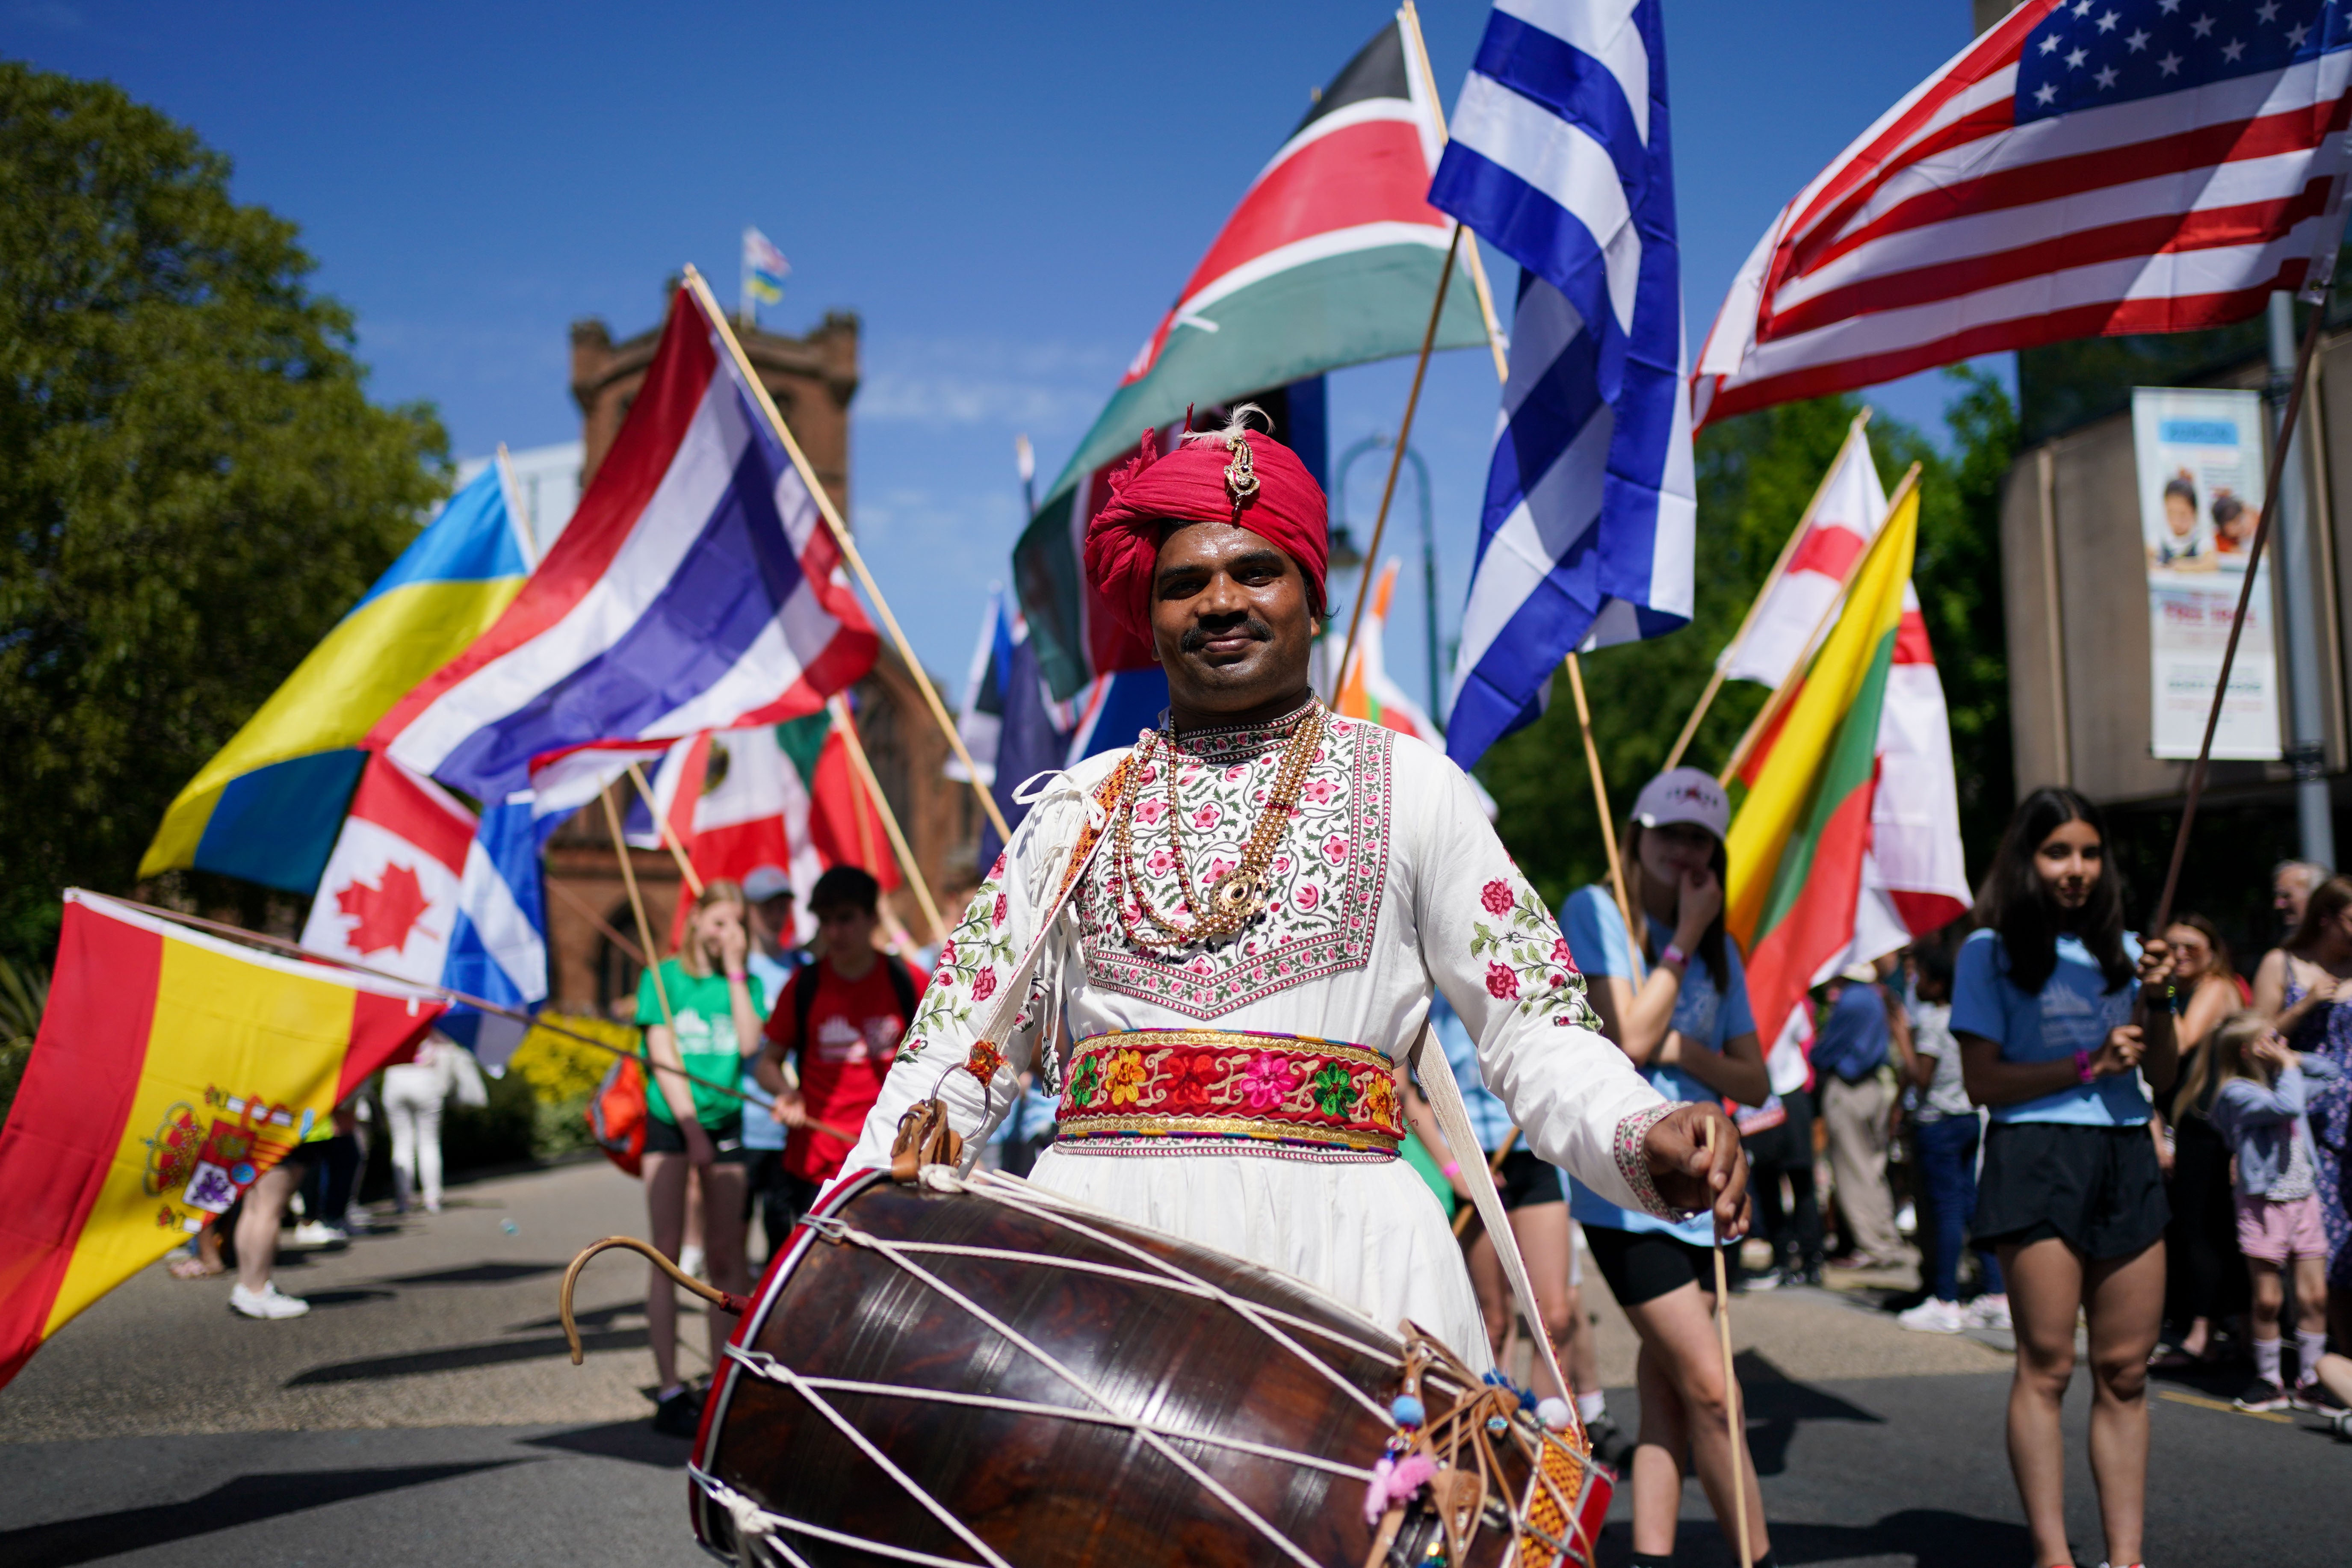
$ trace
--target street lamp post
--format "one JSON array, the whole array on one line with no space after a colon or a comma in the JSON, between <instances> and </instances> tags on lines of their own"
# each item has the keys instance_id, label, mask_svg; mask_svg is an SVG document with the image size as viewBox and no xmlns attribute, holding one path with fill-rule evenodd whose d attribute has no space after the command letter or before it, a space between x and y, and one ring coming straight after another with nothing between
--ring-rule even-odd
<instances>
[{"instance_id":1,"label":"street lamp post","mask_svg":"<svg viewBox=\"0 0 2352 1568\"><path fill-rule=\"evenodd\" d=\"M1428 712L1439 723L1441 672L1437 615L1438 582L1433 541L1433 501L1425 462L1416 449L1408 446L1403 454L1413 468L1417 483L1423 569L1425 647L1428 681ZM1336 468L1332 503L1337 516L1333 519L1331 565L1342 570L1362 562L1345 518L1346 484L1350 467L1359 458L1391 447L1391 438L1377 432L1355 442L1343 453Z\"/></svg>"}]
</instances>

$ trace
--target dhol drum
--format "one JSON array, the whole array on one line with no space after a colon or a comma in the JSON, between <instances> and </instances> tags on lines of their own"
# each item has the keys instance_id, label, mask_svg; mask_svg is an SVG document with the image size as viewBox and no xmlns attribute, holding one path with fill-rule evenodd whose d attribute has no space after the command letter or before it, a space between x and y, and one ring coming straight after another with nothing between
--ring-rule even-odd
<instances>
[{"instance_id":1,"label":"dhol drum","mask_svg":"<svg viewBox=\"0 0 2352 1568\"><path fill-rule=\"evenodd\" d=\"M1292 1278L1113 1219L1011 1178L929 1167L914 1187L877 1173L850 1184L805 1221L752 1302L709 1405L689 1474L696 1535L713 1553L748 1564L1129 1568L1150 1563L1361 1565L1588 1563L1611 1484L1575 1431L1546 1431L1524 1394L1477 1377L1416 1331L1401 1341Z\"/></svg>"}]
</instances>

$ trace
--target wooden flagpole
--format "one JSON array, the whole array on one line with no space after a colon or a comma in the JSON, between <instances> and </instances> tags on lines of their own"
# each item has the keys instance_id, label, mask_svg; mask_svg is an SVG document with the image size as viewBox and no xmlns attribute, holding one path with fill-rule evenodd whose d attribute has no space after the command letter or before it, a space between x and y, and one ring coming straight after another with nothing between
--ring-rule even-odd
<instances>
[{"instance_id":1,"label":"wooden flagpole","mask_svg":"<svg viewBox=\"0 0 2352 1568\"><path fill-rule=\"evenodd\" d=\"M1730 641L1719 656L1702 695L1677 738L1661 771L1670 771L1677 766L1726 679L1727 668L1742 647L1762 605L1781 579L1803 538L1809 533L1829 486L1842 468L1855 442L1864 439L1864 429L1874 411L1865 405L1855 417L1836 457L1817 487Z\"/></svg>"},{"instance_id":2,"label":"wooden flagpole","mask_svg":"<svg viewBox=\"0 0 2352 1568\"><path fill-rule=\"evenodd\" d=\"M2273 517L2279 507L2279 488L2309 381L2311 362L2327 313L2324 304L2311 306L2311 318L2298 350L2294 381L2267 468L2261 512L2248 550L2245 572L2200 745L2190 772L2183 810L2153 923L2145 930L2160 935L2168 925L2191 828L2200 805L2210 752L2223 705L2231 673ZM2303 585L2286 584L2291 592Z\"/></svg>"},{"instance_id":3,"label":"wooden flagpole","mask_svg":"<svg viewBox=\"0 0 2352 1568\"><path fill-rule=\"evenodd\" d=\"M675 1037L672 1009L661 974L658 950L652 940L650 925L635 875L633 862L610 787L599 792L642 945L647 962L647 973L652 975L665 1028L671 1027Z\"/></svg>"},{"instance_id":4,"label":"wooden flagpole","mask_svg":"<svg viewBox=\"0 0 2352 1568\"><path fill-rule=\"evenodd\" d=\"M1826 608L1807 638L1802 656L1742 735L1717 780L1727 786L1774 720L1780 716L1801 687L1811 657L1822 637L1843 609L1853 584L1872 552L1866 547L1849 567L1836 596ZM1916 487L1922 465L1916 463L1906 473L1890 500L1886 514L1890 520L1909 491Z\"/></svg>"},{"instance_id":5,"label":"wooden flagpole","mask_svg":"<svg viewBox=\"0 0 2352 1568\"><path fill-rule=\"evenodd\" d=\"M499 469L501 490L509 512L509 523L528 571L535 568L538 563L538 549L530 518L522 504L507 445L501 441L497 447L495 459Z\"/></svg>"},{"instance_id":6,"label":"wooden flagpole","mask_svg":"<svg viewBox=\"0 0 2352 1568\"><path fill-rule=\"evenodd\" d=\"M628 775L656 822L662 841L669 851L692 897L698 900L703 892L703 884L668 820L661 811L639 763L633 760L628 765Z\"/></svg>"},{"instance_id":7,"label":"wooden flagpole","mask_svg":"<svg viewBox=\"0 0 2352 1568\"><path fill-rule=\"evenodd\" d=\"M870 796L906 881L913 892L933 933L933 943L944 945L949 933L930 890L912 854L899 825L881 788L846 703L837 695L830 700L836 725L841 729L848 753L866 794ZM864 833L862 816L859 829Z\"/></svg>"},{"instance_id":8,"label":"wooden flagpole","mask_svg":"<svg viewBox=\"0 0 2352 1568\"><path fill-rule=\"evenodd\" d=\"M953 722L824 488L775 405L702 276L690 263L684 269L683 279L734 361L756 403L780 441L828 526L841 552L861 583L954 754L964 764L972 791L1001 837L1008 841L1013 836Z\"/></svg>"},{"instance_id":9,"label":"wooden flagpole","mask_svg":"<svg viewBox=\"0 0 2352 1568\"><path fill-rule=\"evenodd\" d=\"M1473 287L1499 382L1507 383L1507 360L1506 345L1480 253L1474 236L1462 260ZM1402 0L1399 15L1411 44L1413 62L1430 108L1433 126L1442 148L1450 136L1414 1Z\"/></svg>"},{"instance_id":10,"label":"wooden flagpole","mask_svg":"<svg viewBox=\"0 0 2352 1568\"><path fill-rule=\"evenodd\" d=\"M1732 1488L1739 1564L1747 1568L1754 1562L1749 1524L1746 1510L1745 1484L1747 1463L1744 1438L1744 1398L1737 1377L1728 1318L1729 1289L1724 1244L1718 1233L1712 1249L1720 1355L1726 1384L1727 1420L1729 1428Z\"/></svg>"},{"instance_id":11,"label":"wooden flagpole","mask_svg":"<svg viewBox=\"0 0 2352 1568\"><path fill-rule=\"evenodd\" d=\"M1371 568L1377 561L1405 448L1409 441L1436 332L1440 323L1465 228L1456 223L1442 268L1438 285L1419 352L1412 381L1396 439L1370 542L1365 553L1365 583L1360 584L1351 609L1342 656L1334 680L1332 698L1335 705L1358 638Z\"/></svg>"},{"instance_id":12,"label":"wooden flagpole","mask_svg":"<svg viewBox=\"0 0 2352 1568\"><path fill-rule=\"evenodd\" d=\"M1580 665L1575 653L1570 653L1565 661L1588 767L1594 791L1612 891L1625 928L1633 971L1632 981L1637 988L1644 978L1642 957L1643 939L1637 930L1613 824L1613 816L1591 722Z\"/></svg>"}]
</instances>

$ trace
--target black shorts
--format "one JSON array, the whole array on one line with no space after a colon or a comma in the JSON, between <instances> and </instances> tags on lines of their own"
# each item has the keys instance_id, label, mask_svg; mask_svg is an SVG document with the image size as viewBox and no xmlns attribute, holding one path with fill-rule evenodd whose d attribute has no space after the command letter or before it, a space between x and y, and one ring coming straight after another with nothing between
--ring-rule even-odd
<instances>
[{"instance_id":1,"label":"black shorts","mask_svg":"<svg viewBox=\"0 0 2352 1568\"><path fill-rule=\"evenodd\" d=\"M1589 1224L1582 1226L1586 1243L1621 1307L1630 1307L1660 1298L1687 1284L1696 1284L1704 1292L1714 1289L1712 1252L1664 1233L1631 1231Z\"/></svg>"},{"instance_id":2,"label":"black shorts","mask_svg":"<svg viewBox=\"0 0 2352 1568\"><path fill-rule=\"evenodd\" d=\"M1506 1156L1495 1177L1505 1212L1566 1201L1558 1168L1546 1162L1531 1151L1518 1148Z\"/></svg>"},{"instance_id":3,"label":"black shorts","mask_svg":"<svg viewBox=\"0 0 2352 1568\"><path fill-rule=\"evenodd\" d=\"M719 1126L705 1125L703 1130L715 1146L717 1163L744 1165L751 1164L761 1152L743 1145L740 1113L730 1116ZM648 1114L646 1121L644 1153L682 1155L688 1152L682 1131L674 1123Z\"/></svg>"},{"instance_id":4,"label":"black shorts","mask_svg":"<svg viewBox=\"0 0 2352 1568\"><path fill-rule=\"evenodd\" d=\"M2055 1237L2088 1258L2103 1259L2132 1257L2160 1238L2170 1217L2158 1159L2147 1125L2115 1127L2061 1123L1994 1121L1986 1137L1971 1237L1979 1246L2022 1245Z\"/></svg>"}]
</instances>

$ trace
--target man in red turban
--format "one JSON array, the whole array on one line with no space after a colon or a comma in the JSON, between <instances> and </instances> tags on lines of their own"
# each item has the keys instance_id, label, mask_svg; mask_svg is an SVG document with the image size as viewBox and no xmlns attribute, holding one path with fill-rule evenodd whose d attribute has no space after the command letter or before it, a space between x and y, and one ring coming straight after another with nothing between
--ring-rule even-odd
<instances>
[{"instance_id":1,"label":"man in red turban","mask_svg":"<svg viewBox=\"0 0 2352 1568\"><path fill-rule=\"evenodd\" d=\"M1143 433L1139 457L1112 475L1112 497L1089 522L1085 543L1086 571L1115 616L1145 642L1152 641L1150 605L1160 545L1172 525L1186 522L1222 523L1254 533L1294 562L1308 586L1310 613L1318 620L1327 610L1328 502L1320 486L1289 447L1247 429L1250 416L1265 416L1254 405L1243 405L1223 430L1186 433L1165 457L1156 452L1156 431Z\"/></svg>"},{"instance_id":2,"label":"man in red turban","mask_svg":"<svg viewBox=\"0 0 2352 1568\"><path fill-rule=\"evenodd\" d=\"M845 1170L888 1169L902 1115L934 1096L968 1152L980 1147L1020 1094L1023 1071L1059 1096L1055 1141L1029 1175L1035 1187L1306 1279L1383 1326L1420 1323L1483 1371L1491 1350L1458 1244L1400 1150L1397 1073L1441 990L1475 1041L1484 1083L1502 1098L1531 1150L1621 1205L1660 1215L1711 1210L1727 1236L1746 1224L1745 1169L1736 1130L1717 1105L1667 1103L1603 1035L1552 913L1511 861L1461 769L1419 739L1328 711L1309 687L1310 652L1328 603L1325 497L1294 454L1244 423L1246 408L1224 429L1189 436L1163 458L1147 447L1087 529L1086 566L1110 613L1149 639L1169 678L1169 712L1130 747L1086 758L1045 785L955 929Z\"/></svg>"}]
</instances>

